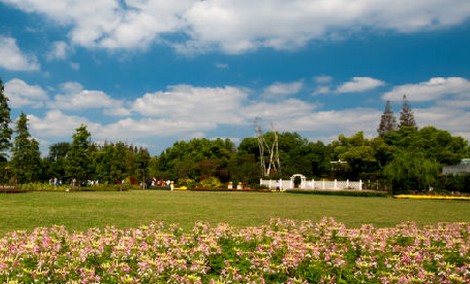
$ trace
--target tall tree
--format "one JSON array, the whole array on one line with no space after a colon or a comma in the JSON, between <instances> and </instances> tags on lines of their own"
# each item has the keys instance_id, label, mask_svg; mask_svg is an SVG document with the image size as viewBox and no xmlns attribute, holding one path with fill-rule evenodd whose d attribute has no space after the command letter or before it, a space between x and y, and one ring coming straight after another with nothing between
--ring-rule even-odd
<instances>
[{"instance_id":1,"label":"tall tree","mask_svg":"<svg viewBox=\"0 0 470 284\"><path fill-rule=\"evenodd\" d=\"M387 178L392 186L392 193L395 194L404 193L411 190L420 191L429 189L429 187L435 185L439 171L439 164L432 160L427 159L423 153L423 152L413 152L404 150L406 151L399 151L395 153L394 158L384 169L384 174Z\"/></svg>"},{"instance_id":2,"label":"tall tree","mask_svg":"<svg viewBox=\"0 0 470 284\"><path fill-rule=\"evenodd\" d=\"M355 180L360 179L372 179L376 174L379 167L379 164L376 157L376 153L371 141L365 138L363 132L361 131L348 138L343 135L339 136L337 141L333 141L331 145L333 153L333 157L334 161L338 161L337 167L335 167L336 173L333 173L340 178L346 178ZM341 165L341 161L348 162Z\"/></svg>"},{"instance_id":3,"label":"tall tree","mask_svg":"<svg viewBox=\"0 0 470 284\"><path fill-rule=\"evenodd\" d=\"M31 136L28 130L28 121L27 116L22 112L17 122L15 131L16 133L12 150L12 159L11 164L14 171L15 175L20 183L25 183L35 181L39 179L41 175L42 166L41 163L41 156L38 142L33 138Z\"/></svg>"},{"instance_id":4,"label":"tall tree","mask_svg":"<svg viewBox=\"0 0 470 284\"><path fill-rule=\"evenodd\" d=\"M403 95L403 102L402 109L400 113L400 128L406 127L410 127L416 129L417 129L416 123L414 117L414 115L412 111L408 100L406 96L407 95Z\"/></svg>"},{"instance_id":5,"label":"tall tree","mask_svg":"<svg viewBox=\"0 0 470 284\"><path fill-rule=\"evenodd\" d=\"M65 161L68 153L72 145L68 142L60 142L49 146L49 152L48 156L44 160L44 166L48 166L45 170L48 178L55 177L60 179L66 176L65 165Z\"/></svg>"},{"instance_id":6,"label":"tall tree","mask_svg":"<svg viewBox=\"0 0 470 284\"><path fill-rule=\"evenodd\" d=\"M13 131L10 126L11 121L10 114L11 109L8 104L9 99L5 96L4 91L4 85L0 77L0 162L7 162L7 153L11 146L11 138Z\"/></svg>"},{"instance_id":7,"label":"tall tree","mask_svg":"<svg viewBox=\"0 0 470 284\"><path fill-rule=\"evenodd\" d=\"M90 139L91 135L88 131L86 125L82 125L78 128L74 130L77 131L74 133L70 151L68 153L66 161L66 172L68 176L76 178L79 181L84 181L88 178L91 171L91 158L89 153L90 143Z\"/></svg>"},{"instance_id":8,"label":"tall tree","mask_svg":"<svg viewBox=\"0 0 470 284\"><path fill-rule=\"evenodd\" d=\"M148 170L151 157L147 149L140 147L136 153L134 162L135 164L134 168L136 169L135 171L135 175L138 181L142 182L142 187L145 188L146 182L149 179Z\"/></svg>"},{"instance_id":9,"label":"tall tree","mask_svg":"<svg viewBox=\"0 0 470 284\"><path fill-rule=\"evenodd\" d=\"M379 127L377 130L380 137L382 137L387 133L391 131L397 130L397 124L395 116L393 112L392 107L390 101L386 101L385 109L380 122Z\"/></svg>"}]
</instances>

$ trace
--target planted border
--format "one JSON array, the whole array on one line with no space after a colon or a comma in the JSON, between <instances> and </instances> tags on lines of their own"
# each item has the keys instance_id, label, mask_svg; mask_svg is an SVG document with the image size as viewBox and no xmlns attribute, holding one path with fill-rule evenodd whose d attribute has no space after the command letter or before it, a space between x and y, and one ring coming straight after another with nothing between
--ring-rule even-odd
<instances>
[{"instance_id":1,"label":"planted border","mask_svg":"<svg viewBox=\"0 0 470 284\"><path fill-rule=\"evenodd\" d=\"M226 224L221 224L213 228L206 223L197 222L191 232L185 232L177 226L154 223L139 228L122 230L112 227L90 229L85 232L69 232L64 227L38 228L31 233L20 231L13 232L0 239L0 280L4 283L195 283L418 283L470 283L470 223L444 223L420 228L413 223L404 223L391 228L376 228L371 225L364 225L358 229L349 229L329 217L319 222L273 219L266 225L241 229L236 229Z\"/></svg>"}]
</instances>

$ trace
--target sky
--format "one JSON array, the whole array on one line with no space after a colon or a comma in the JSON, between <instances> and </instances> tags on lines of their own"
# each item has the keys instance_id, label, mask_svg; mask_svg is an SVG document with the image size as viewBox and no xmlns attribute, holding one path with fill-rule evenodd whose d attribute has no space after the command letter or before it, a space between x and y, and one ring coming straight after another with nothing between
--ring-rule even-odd
<instances>
[{"instance_id":1,"label":"sky","mask_svg":"<svg viewBox=\"0 0 470 284\"><path fill-rule=\"evenodd\" d=\"M0 0L0 73L14 122L22 112L28 116L30 134L39 141L43 154L47 154L49 146L59 142L71 142L75 129L84 124L90 132L93 143L120 142L145 147L154 155L158 155L175 142L197 138L230 138L236 145L246 137L255 137L255 122L263 131L296 132L308 140L329 143L342 134L350 136L362 130L367 138L377 137L377 129L387 101L391 101L397 120L402 106L402 97L406 94L418 127L433 126L470 140L470 1L464 0L256 0Z\"/></svg>"}]
</instances>

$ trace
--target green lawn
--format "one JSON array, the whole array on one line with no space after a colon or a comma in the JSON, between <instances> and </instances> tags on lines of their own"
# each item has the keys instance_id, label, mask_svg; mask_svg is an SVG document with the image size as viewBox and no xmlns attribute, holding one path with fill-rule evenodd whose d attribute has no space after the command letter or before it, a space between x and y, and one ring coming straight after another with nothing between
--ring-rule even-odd
<instances>
[{"instance_id":1,"label":"green lawn","mask_svg":"<svg viewBox=\"0 0 470 284\"><path fill-rule=\"evenodd\" d=\"M279 193L233 192L208 192L128 191L126 192L33 192L13 194L0 193L0 236L11 230L29 230L40 226L65 225L68 230L85 230L91 227L103 227L109 225L114 225L121 228L134 227L154 221L163 221L168 224L177 223L186 230L190 229L196 221L205 221L214 225L223 222L239 227L265 224L272 216L300 220L319 220L323 217L333 217L351 227L357 227L365 223L371 223L380 227L388 227L406 221L414 221L420 225L442 222L470 222L470 201L416 200L402 200L387 198L332 196Z\"/></svg>"}]
</instances>

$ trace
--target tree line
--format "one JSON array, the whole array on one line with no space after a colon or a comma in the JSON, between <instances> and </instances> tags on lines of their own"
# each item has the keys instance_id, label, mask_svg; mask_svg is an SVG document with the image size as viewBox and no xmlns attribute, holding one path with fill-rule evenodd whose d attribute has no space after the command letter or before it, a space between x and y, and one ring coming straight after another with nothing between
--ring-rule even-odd
<instances>
[{"instance_id":1,"label":"tree line","mask_svg":"<svg viewBox=\"0 0 470 284\"><path fill-rule=\"evenodd\" d=\"M105 142L102 146L92 142L91 135L84 124L75 129L71 142L62 142L51 145L47 156L42 158L38 141L29 134L27 116L22 112L11 130L10 108L0 79L0 160L3 170L2 183L48 182L53 178L68 183L73 177L82 183L90 180L102 183L116 183L124 181L143 184L152 178L159 180L172 180L181 185L208 185L219 186L231 182L257 186L266 162L261 156L270 154L259 151L259 137L244 138L237 147L230 139L211 139L201 138L176 142L157 156L151 156L147 149L120 142ZM351 136L339 135L337 139L329 144L319 141L313 142L294 132L277 133L273 131L262 134L263 141L268 144L277 143L279 166L269 174L271 179L289 178L299 172L309 178L322 179L363 180L366 186L372 189L388 190L397 193L412 190L444 190L450 188L470 192L470 177L450 177L439 175L443 166L455 165L463 158L470 157L470 150L467 140L431 126L420 128L416 126L410 106L404 95L399 125L387 101L375 138L366 138L363 132L358 132Z\"/></svg>"}]
</instances>

